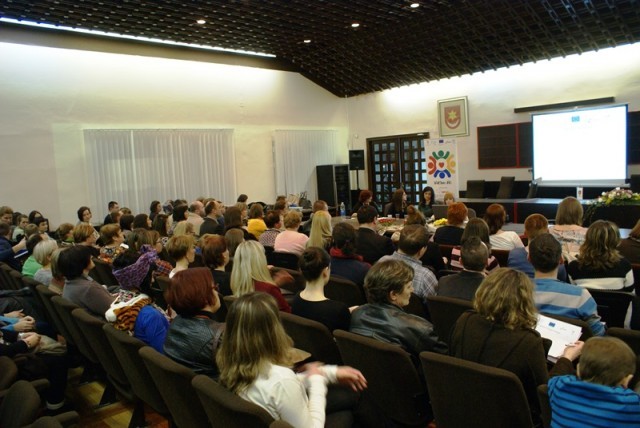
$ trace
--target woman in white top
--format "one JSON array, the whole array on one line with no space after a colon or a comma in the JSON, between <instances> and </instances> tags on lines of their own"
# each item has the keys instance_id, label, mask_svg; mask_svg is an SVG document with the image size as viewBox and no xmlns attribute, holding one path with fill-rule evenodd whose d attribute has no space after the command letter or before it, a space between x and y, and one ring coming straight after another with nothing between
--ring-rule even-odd
<instances>
[{"instance_id":1,"label":"woman in white top","mask_svg":"<svg viewBox=\"0 0 640 428\"><path fill-rule=\"evenodd\" d=\"M504 231L501 229L506 220L506 213L503 206L499 204L491 204L487 209L484 216L484 219L489 227L491 248L498 250L511 250L515 248L521 248L525 246L519 236L514 231Z\"/></svg>"},{"instance_id":2,"label":"woman in white top","mask_svg":"<svg viewBox=\"0 0 640 428\"><path fill-rule=\"evenodd\" d=\"M241 397L262 407L276 419L285 421L294 426L301 428L324 427L326 417L325 413L327 389L327 384L339 382L350 386L355 390L363 390L366 386L366 381L359 371L350 367L324 366L317 364L309 364L303 367L304 371L296 374L290 369L291 359L292 340L284 331L274 299L264 293L257 292L246 294L238 298L230 308L226 320L226 329L222 343L216 356L216 361L220 371L220 383L227 388Z\"/></svg>"}]
</instances>

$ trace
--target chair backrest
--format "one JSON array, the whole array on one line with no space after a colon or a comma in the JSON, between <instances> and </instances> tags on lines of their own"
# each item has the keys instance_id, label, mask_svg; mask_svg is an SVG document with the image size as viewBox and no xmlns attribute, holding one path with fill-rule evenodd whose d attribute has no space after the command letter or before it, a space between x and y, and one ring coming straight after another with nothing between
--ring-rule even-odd
<instances>
[{"instance_id":1,"label":"chair backrest","mask_svg":"<svg viewBox=\"0 0 640 428\"><path fill-rule=\"evenodd\" d=\"M513 189L515 181L515 176L502 176L499 187L496 195L496 199L509 199L512 197Z\"/></svg>"},{"instance_id":2,"label":"chair backrest","mask_svg":"<svg viewBox=\"0 0 640 428\"><path fill-rule=\"evenodd\" d=\"M9 273L10 276L14 284L15 289L18 290L22 289L25 286L22 280L23 275L22 274L22 273L12 269Z\"/></svg>"},{"instance_id":3,"label":"chair backrest","mask_svg":"<svg viewBox=\"0 0 640 428\"><path fill-rule=\"evenodd\" d=\"M435 219L447 218L448 206L449 205L441 204L433 204L432 207Z\"/></svg>"},{"instance_id":4,"label":"chair backrest","mask_svg":"<svg viewBox=\"0 0 640 428\"><path fill-rule=\"evenodd\" d=\"M507 267L508 265L509 250L491 249L491 255L495 257L501 267Z\"/></svg>"},{"instance_id":5,"label":"chair backrest","mask_svg":"<svg viewBox=\"0 0 640 428\"><path fill-rule=\"evenodd\" d=\"M633 350L636 355L640 356L640 331L635 330L631 330L617 327L611 327L607 330L606 335L609 336L616 337L622 340Z\"/></svg>"},{"instance_id":6,"label":"chair backrest","mask_svg":"<svg viewBox=\"0 0 640 428\"><path fill-rule=\"evenodd\" d=\"M634 282L635 294L640 297L640 263L632 263L632 269L634 278Z\"/></svg>"},{"instance_id":7,"label":"chair backrest","mask_svg":"<svg viewBox=\"0 0 640 428\"><path fill-rule=\"evenodd\" d=\"M93 349L80 329L76 321L72 316L72 311L80 307L79 306L60 296L55 295L51 299L53 306L65 326L67 331L81 354L91 362L97 364L100 362Z\"/></svg>"},{"instance_id":8,"label":"chair backrest","mask_svg":"<svg viewBox=\"0 0 640 428\"><path fill-rule=\"evenodd\" d=\"M581 327L582 331L582 334L579 340L584 341L591 337L595 336L594 335L589 325L586 321L579 319L566 317L558 315L552 314L548 314L544 313L545 316L559 320L573 325Z\"/></svg>"},{"instance_id":9,"label":"chair backrest","mask_svg":"<svg viewBox=\"0 0 640 428\"><path fill-rule=\"evenodd\" d=\"M529 184L529 188L526 198L527 196L527 199L535 198L537 195L538 186L537 182L533 181Z\"/></svg>"},{"instance_id":10,"label":"chair backrest","mask_svg":"<svg viewBox=\"0 0 640 428\"><path fill-rule=\"evenodd\" d=\"M72 316L80 328L89 345L93 350L102 366L105 370L109 379L117 390L129 400L134 400L134 395L130 384L126 374L106 336L103 327L106 323L93 315L83 308L77 308L72 311Z\"/></svg>"},{"instance_id":11,"label":"chair backrest","mask_svg":"<svg viewBox=\"0 0 640 428\"><path fill-rule=\"evenodd\" d=\"M451 256L453 249L459 247L459 246L452 245L446 244L438 244L442 257L445 257L448 261L447 266L450 266Z\"/></svg>"},{"instance_id":12,"label":"chair backrest","mask_svg":"<svg viewBox=\"0 0 640 428\"><path fill-rule=\"evenodd\" d=\"M24 380L19 380L10 387L4 398L0 407L0 426L5 427L21 427L29 424L35 421L40 410L41 400L37 390L28 382Z\"/></svg>"},{"instance_id":13,"label":"chair backrest","mask_svg":"<svg viewBox=\"0 0 640 428\"><path fill-rule=\"evenodd\" d=\"M49 287L39 283L35 288L36 294L40 297L40 301L42 302L44 310L47 315L51 320L57 331L59 333L65 338L68 343L75 346L75 342L73 337L60 317L51 300L52 297L57 296L57 294L47 288Z\"/></svg>"},{"instance_id":14,"label":"chair backrest","mask_svg":"<svg viewBox=\"0 0 640 428\"><path fill-rule=\"evenodd\" d=\"M270 423L274 421L273 417L261 407L243 399L225 388L210 378L204 375L197 375L192 379L192 384L209 419L210 425L213 428L217 427L238 428L264 428L269 427Z\"/></svg>"},{"instance_id":15,"label":"chair backrest","mask_svg":"<svg viewBox=\"0 0 640 428\"><path fill-rule=\"evenodd\" d=\"M449 428L468 427L471 421L483 421L473 426L492 427L533 427L528 401L519 378L509 371L431 352L421 352L420 357L431 400L434 415L439 427ZM464 398L460 397L463 390Z\"/></svg>"},{"instance_id":16,"label":"chair backrest","mask_svg":"<svg viewBox=\"0 0 640 428\"><path fill-rule=\"evenodd\" d=\"M548 384L542 384L537 387L537 395L540 406L542 423L544 428L550 428L551 424L552 414L550 403L548 395Z\"/></svg>"},{"instance_id":17,"label":"chair backrest","mask_svg":"<svg viewBox=\"0 0 640 428\"><path fill-rule=\"evenodd\" d=\"M145 343L123 331L117 330L110 324L105 323L103 330L112 348L130 383L134 394L150 406L157 412L164 415L169 414L169 411L158 389L155 384L151 375L139 355L139 350L145 346Z\"/></svg>"},{"instance_id":18,"label":"chair backrest","mask_svg":"<svg viewBox=\"0 0 640 428\"><path fill-rule=\"evenodd\" d=\"M449 297L439 296L427 296L427 304L435 332L440 340L449 344L450 335L456 322L461 315L468 310L473 309L473 304L469 301Z\"/></svg>"},{"instance_id":19,"label":"chair backrest","mask_svg":"<svg viewBox=\"0 0 640 428\"><path fill-rule=\"evenodd\" d=\"M484 198L484 192L485 180L467 180L467 188L465 196L467 198Z\"/></svg>"},{"instance_id":20,"label":"chair backrest","mask_svg":"<svg viewBox=\"0 0 640 428\"><path fill-rule=\"evenodd\" d=\"M421 297L414 293L411 293L408 305L403 308L405 312L410 314L415 315L430 321L431 319L430 314L428 308L424 302Z\"/></svg>"},{"instance_id":21,"label":"chair backrest","mask_svg":"<svg viewBox=\"0 0 640 428\"><path fill-rule=\"evenodd\" d=\"M304 277L300 271L286 268L281 268L278 270L283 270L290 274L294 279L294 283L288 283L282 286L282 288L292 292L294 294L303 290L306 285L306 281Z\"/></svg>"},{"instance_id":22,"label":"chair backrest","mask_svg":"<svg viewBox=\"0 0 640 428\"><path fill-rule=\"evenodd\" d=\"M396 423L402 425L421 425L425 427L431 416L426 390L414 365L409 354L399 346L386 343L373 339L341 330L335 330L334 334L344 363L361 371L367 380L368 386L365 392L385 415ZM389 374L393 369L393 377Z\"/></svg>"},{"instance_id":23,"label":"chair backrest","mask_svg":"<svg viewBox=\"0 0 640 428\"><path fill-rule=\"evenodd\" d=\"M151 285L150 290L151 296L156 304L166 310L168 306L165 299L164 294L169 287L172 280L166 276L159 276L155 278L155 283Z\"/></svg>"},{"instance_id":24,"label":"chair backrest","mask_svg":"<svg viewBox=\"0 0 640 428\"><path fill-rule=\"evenodd\" d=\"M624 323L628 308L635 296L631 293L619 291L602 290L594 289L588 289L597 304L597 310L603 321L606 322L608 327L624 327Z\"/></svg>"},{"instance_id":25,"label":"chair backrest","mask_svg":"<svg viewBox=\"0 0 640 428\"><path fill-rule=\"evenodd\" d=\"M6 356L2 356L0 359L0 390L5 390L17 379L18 375L18 370L16 365L14 361L10 358Z\"/></svg>"},{"instance_id":26,"label":"chair backrest","mask_svg":"<svg viewBox=\"0 0 640 428\"><path fill-rule=\"evenodd\" d=\"M366 300L360 287L352 281L331 275L329 281L325 286L324 291L326 297L332 300L340 301L344 303L349 307L365 304Z\"/></svg>"},{"instance_id":27,"label":"chair backrest","mask_svg":"<svg viewBox=\"0 0 640 428\"><path fill-rule=\"evenodd\" d=\"M0 263L0 284L1 284L0 288L4 290L13 290L17 289L15 281L11 274L11 272L15 270L8 265L4 263Z\"/></svg>"},{"instance_id":28,"label":"chair backrest","mask_svg":"<svg viewBox=\"0 0 640 428\"><path fill-rule=\"evenodd\" d=\"M330 364L342 365L342 360L337 345L332 334L326 326L319 322L292 314L280 312L281 321L287 333L293 340L296 348L309 352L315 360Z\"/></svg>"},{"instance_id":29,"label":"chair backrest","mask_svg":"<svg viewBox=\"0 0 640 428\"><path fill-rule=\"evenodd\" d=\"M95 266L89 274L91 276L92 273L97 274L99 279L99 283L109 286L114 285L119 285L118 281L113 274L112 266L109 264L97 258L92 258Z\"/></svg>"},{"instance_id":30,"label":"chair backrest","mask_svg":"<svg viewBox=\"0 0 640 428\"><path fill-rule=\"evenodd\" d=\"M273 265L279 267L295 270L299 270L299 266L298 264L299 258L296 254L284 252L274 251L269 255L268 263Z\"/></svg>"},{"instance_id":31,"label":"chair backrest","mask_svg":"<svg viewBox=\"0 0 640 428\"><path fill-rule=\"evenodd\" d=\"M207 415L191 383L196 374L188 368L175 362L168 357L159 353L153 348L146 346L138 351L152 378L178 427L201 428L209 427Z\"/></svg>"}]
</instances>

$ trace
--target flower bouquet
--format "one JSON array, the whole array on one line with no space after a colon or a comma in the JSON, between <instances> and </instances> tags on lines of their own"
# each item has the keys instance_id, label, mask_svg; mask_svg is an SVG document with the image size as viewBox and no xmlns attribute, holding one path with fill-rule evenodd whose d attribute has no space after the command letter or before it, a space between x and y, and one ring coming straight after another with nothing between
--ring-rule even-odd
<instances>
[{"instance_id":1,"label":"flower bouquet","mask_svg":"<svg viewBox=\"0 0 640 428\"><path fill-rule=\"evenodd\" d=\"M600 207L604 207L616 205L640 205L640 193L634 193L628 189L622 189L619 187L616 188L607 192L603 192L598 198L587 202L588 206L585 215L585 224L589 224L596 210Z\"/></svg>"}]
</instances>

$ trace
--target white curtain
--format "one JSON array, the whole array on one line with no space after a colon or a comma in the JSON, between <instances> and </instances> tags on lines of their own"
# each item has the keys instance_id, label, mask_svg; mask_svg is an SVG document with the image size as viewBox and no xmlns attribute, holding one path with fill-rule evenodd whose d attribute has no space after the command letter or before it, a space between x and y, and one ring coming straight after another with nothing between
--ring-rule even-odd
<instances>
[{"instance_id":1,"label":"white curtain","mask_svg":"<svg viewBox=\"0 0 640 428\"><path fill-rule=\"evenodd\" d=\"M317 198L317 184L315 166L320 165L334 164L341 163L346 157L346 146L342 147L338 140L338 132L334 130L275 130L273 140L274 152L276 191L278 195L298 194L307 191L308 199L314 202Z\"/></svg>"},{"instance_id":2,"label":"white curtain","mask_svg":"<svg viewBox=\"0 0 640 428\"><path fill-rule=\"evenodd\" d=\"M152 200L164 201L168 199L184 198L190 201L199 196L214 197L223 201L234 201L236 196L236 175L233 145L233 129L217 130L84 130L84 136L91 203L93 207L101 207L111 200L118 201L121 206L128 206L135 213L146 213Z\"/></svg>"}]
</instances>

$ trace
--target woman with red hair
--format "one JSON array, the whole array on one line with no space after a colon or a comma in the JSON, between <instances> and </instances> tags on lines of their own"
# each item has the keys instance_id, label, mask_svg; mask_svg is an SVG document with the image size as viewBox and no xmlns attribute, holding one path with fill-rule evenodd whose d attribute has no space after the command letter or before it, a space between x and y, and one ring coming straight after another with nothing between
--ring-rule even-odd
<instances>
[{"instance_id":1,"label":"woman with red hair","mask_svg":"<svg viewBox=\"0 0 640 428\"><path fill-rule=\"evenodd\" d=\"M373 195L370 190L364 189L359 194L358 202L353 206L352 215L357 213L360 208L364 206L371 206L375 209L377 214L379 214L379 210L373 201Z\"/></svg>"},{"instance_id":2,"label":"woman with red hair","mask_svg":"<svg viewBox=\"0 0 640 428\"><path fill-rule=\"evenodd\" d=\"M462 236L464 231L464 225L467 218L468 210L464 203L459 202L455 203L455 202L448 206L447 215L447 225L438 228L434 235L434 242L439 244L454 245L460 245Z\"/></svg>"}]
</instances>

